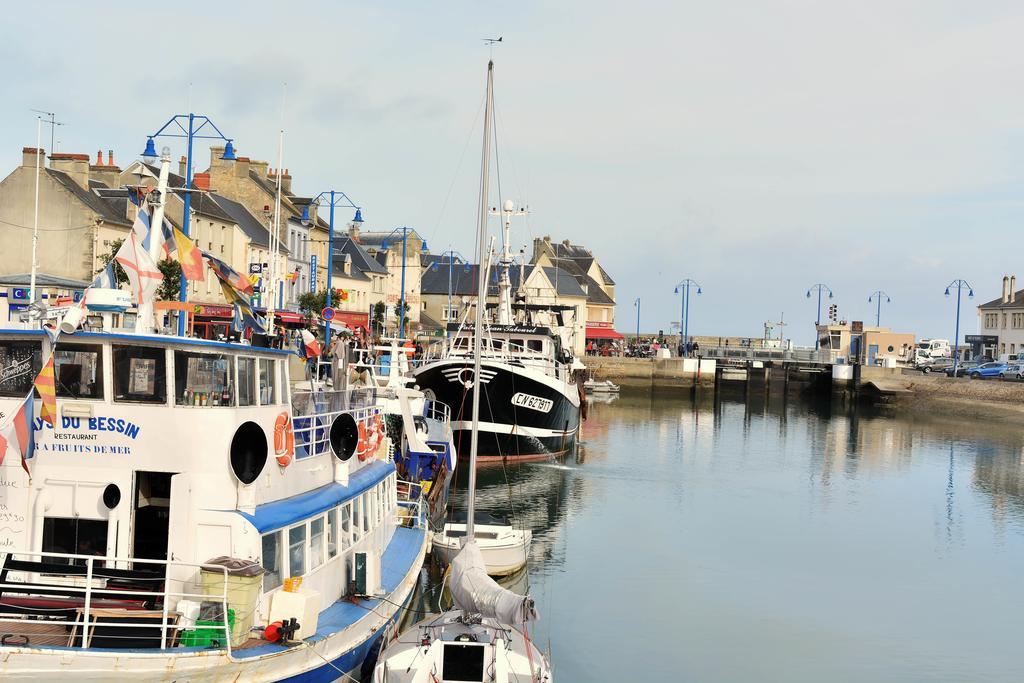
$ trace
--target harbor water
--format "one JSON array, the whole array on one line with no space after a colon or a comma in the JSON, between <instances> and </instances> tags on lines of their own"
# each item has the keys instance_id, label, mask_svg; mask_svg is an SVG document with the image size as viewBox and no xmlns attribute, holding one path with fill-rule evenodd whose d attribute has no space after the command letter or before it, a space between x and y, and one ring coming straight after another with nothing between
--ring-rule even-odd
<instances>
[{"instance_id":1,"label":"harbor water","mask_svg":"<svg viewBox=\"0 0 1024 683\"><path fill-rule=\"evenodd\" d=\"M528 573L508 580L515 590L530 588L543 618L530 633L543 650L550 646L556 678L562 682L613 681L1024 681L1019 643L1024 617L1024 426L1007 422L958 422L938 416L912 418L778 396L699 402L685 398L625 394L614 402L592 404L578 454L563 461L481 470L478 504L485 511L511 515L535 534ZM464 471L452 504L464 505ZM437 578L424 586L436 595Z\"/></svg>"}]
</instances>

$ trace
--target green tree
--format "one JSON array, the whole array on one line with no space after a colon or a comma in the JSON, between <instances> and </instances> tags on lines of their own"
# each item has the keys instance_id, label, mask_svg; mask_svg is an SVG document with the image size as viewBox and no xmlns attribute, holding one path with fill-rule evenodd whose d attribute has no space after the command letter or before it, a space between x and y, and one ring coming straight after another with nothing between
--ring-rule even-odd
<instances>
[{"instance_id":1,"label":"green tree","mask_svg":"<svg viewBox=\"0 0 1024 683\"><path fill-rule=\"evenodd\" d=\"M382 332L384 324L384 319L386 311L386 306L384 302L376 302L373 307L373 314L372 319L373 327Z\"/></svg>"},{"instance_id":2,"label":"green tree","mask_svg":"<svg viewBox=\"0 0 1024 683\"><path fill-rule=\"evenodd\" d=\"M177 299L180 290L181 276L181 271L179 263L172 259L162 259L157 265L163 277L163 280L158 290L157 295L160 300L168 301ZM103 266L97 273L101 272L107 265L112 263L115 281L118 286L129 283L128 278L121 265L114 259L124 240L120 239L113 242L108 253L99 256Z\"/></svg>"},{"instance_id":3,"label":"green tree","mask_svg":"<svg viewBox=\"0 0 1024 683\"><path fill-rule=\"evenodd\" d=\"M312 316L320 316L321 312L326 306L326 297L327 289L316 292L307 292L300 294L297 300L300 310ZM332 294L332 307L341 301L341 290L335 289Z\"/></svg>"},{"instance_id":4,"label":"green tree","mask_svg":"<svg viewBox=\"0 0 1024 683\"><path fill-rule=\"evenodd\" d=\"M408 303L404 303L404 313L405 317L404 322L407 329L411 328L411 322L409 318L410 305ZM402 314L401 306L397 305L395 307L395 327L397 329L402 321ZM404 335L407 330L402 330L399 334L399 336Z\"/></svg>"}]
</instances>

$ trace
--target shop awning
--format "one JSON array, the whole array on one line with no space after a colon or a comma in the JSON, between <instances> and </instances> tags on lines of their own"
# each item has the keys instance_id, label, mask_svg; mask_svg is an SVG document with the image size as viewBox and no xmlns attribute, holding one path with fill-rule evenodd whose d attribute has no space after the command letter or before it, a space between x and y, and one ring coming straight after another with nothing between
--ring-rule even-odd
<instances>
[{"instance_id":1,"label":"shop awning","mask_svg":"<svg viewBox=\"0 0 1024 683\"><path fill-rule=\"evenodd\" d=\"M592 326L588 325L586 328L586 339L603 340L613 340L624 339L624 335L620 333L613 328L600 326Z\"/></svg>"}]
</instances>

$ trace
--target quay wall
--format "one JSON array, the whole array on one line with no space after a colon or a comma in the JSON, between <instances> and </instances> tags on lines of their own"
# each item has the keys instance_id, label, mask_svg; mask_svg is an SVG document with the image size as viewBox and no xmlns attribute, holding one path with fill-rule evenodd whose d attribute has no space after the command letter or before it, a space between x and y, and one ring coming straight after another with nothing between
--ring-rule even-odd
<instances>
[{"instance_id":1,"label":"quay wall","mask_svg":"<svg viewBox=\"0 0 1024 683\"><path fill-rule=\"evenodd\" d=\"M991 419L1024 420L1024 382L1012 381L1001 381L997 379L973 380L964 378L954 379L939 375L909 374L896 369L864 367L861 376L861 389L870 394L869 382L883 392L892 392L886 403L901 411L931 413L937 413L971 419Z\"/></svg>"},{"instance_id":2,"label":"quay wall","mask_svg":"<svg viewBox=\"0 0 1024 683\"><path fill-rule=\"evenodd\" d=\"M698 378L698 359L667 358L659 359L589 356L582 359L595 380L609 380L621 386L635 388L675 388L690 387L696 384L703 386L713 386L714 382L716 365L715 361L706 359L699 362L699 380Z\"/></svg>"}]
</instances>

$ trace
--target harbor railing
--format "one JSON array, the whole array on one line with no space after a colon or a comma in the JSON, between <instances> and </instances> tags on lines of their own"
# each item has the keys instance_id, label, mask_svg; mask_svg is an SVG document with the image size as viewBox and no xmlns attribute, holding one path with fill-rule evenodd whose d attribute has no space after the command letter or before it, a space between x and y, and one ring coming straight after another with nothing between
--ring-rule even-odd
<instances>
[{"instance_id":1,"label":"harbor railing","mask_svg":"<svg viewBox=\"0 0 1024 683\"><path fill-rule=\"evenodd\" d=\"M815 350L811 349L780 349L719 346L721 347L701 347L699 354L703 358L720 360L753 361L771 361L807 363L835 364L838 354L834 351L826 349Z\"/></svg>"}]
</instances>

